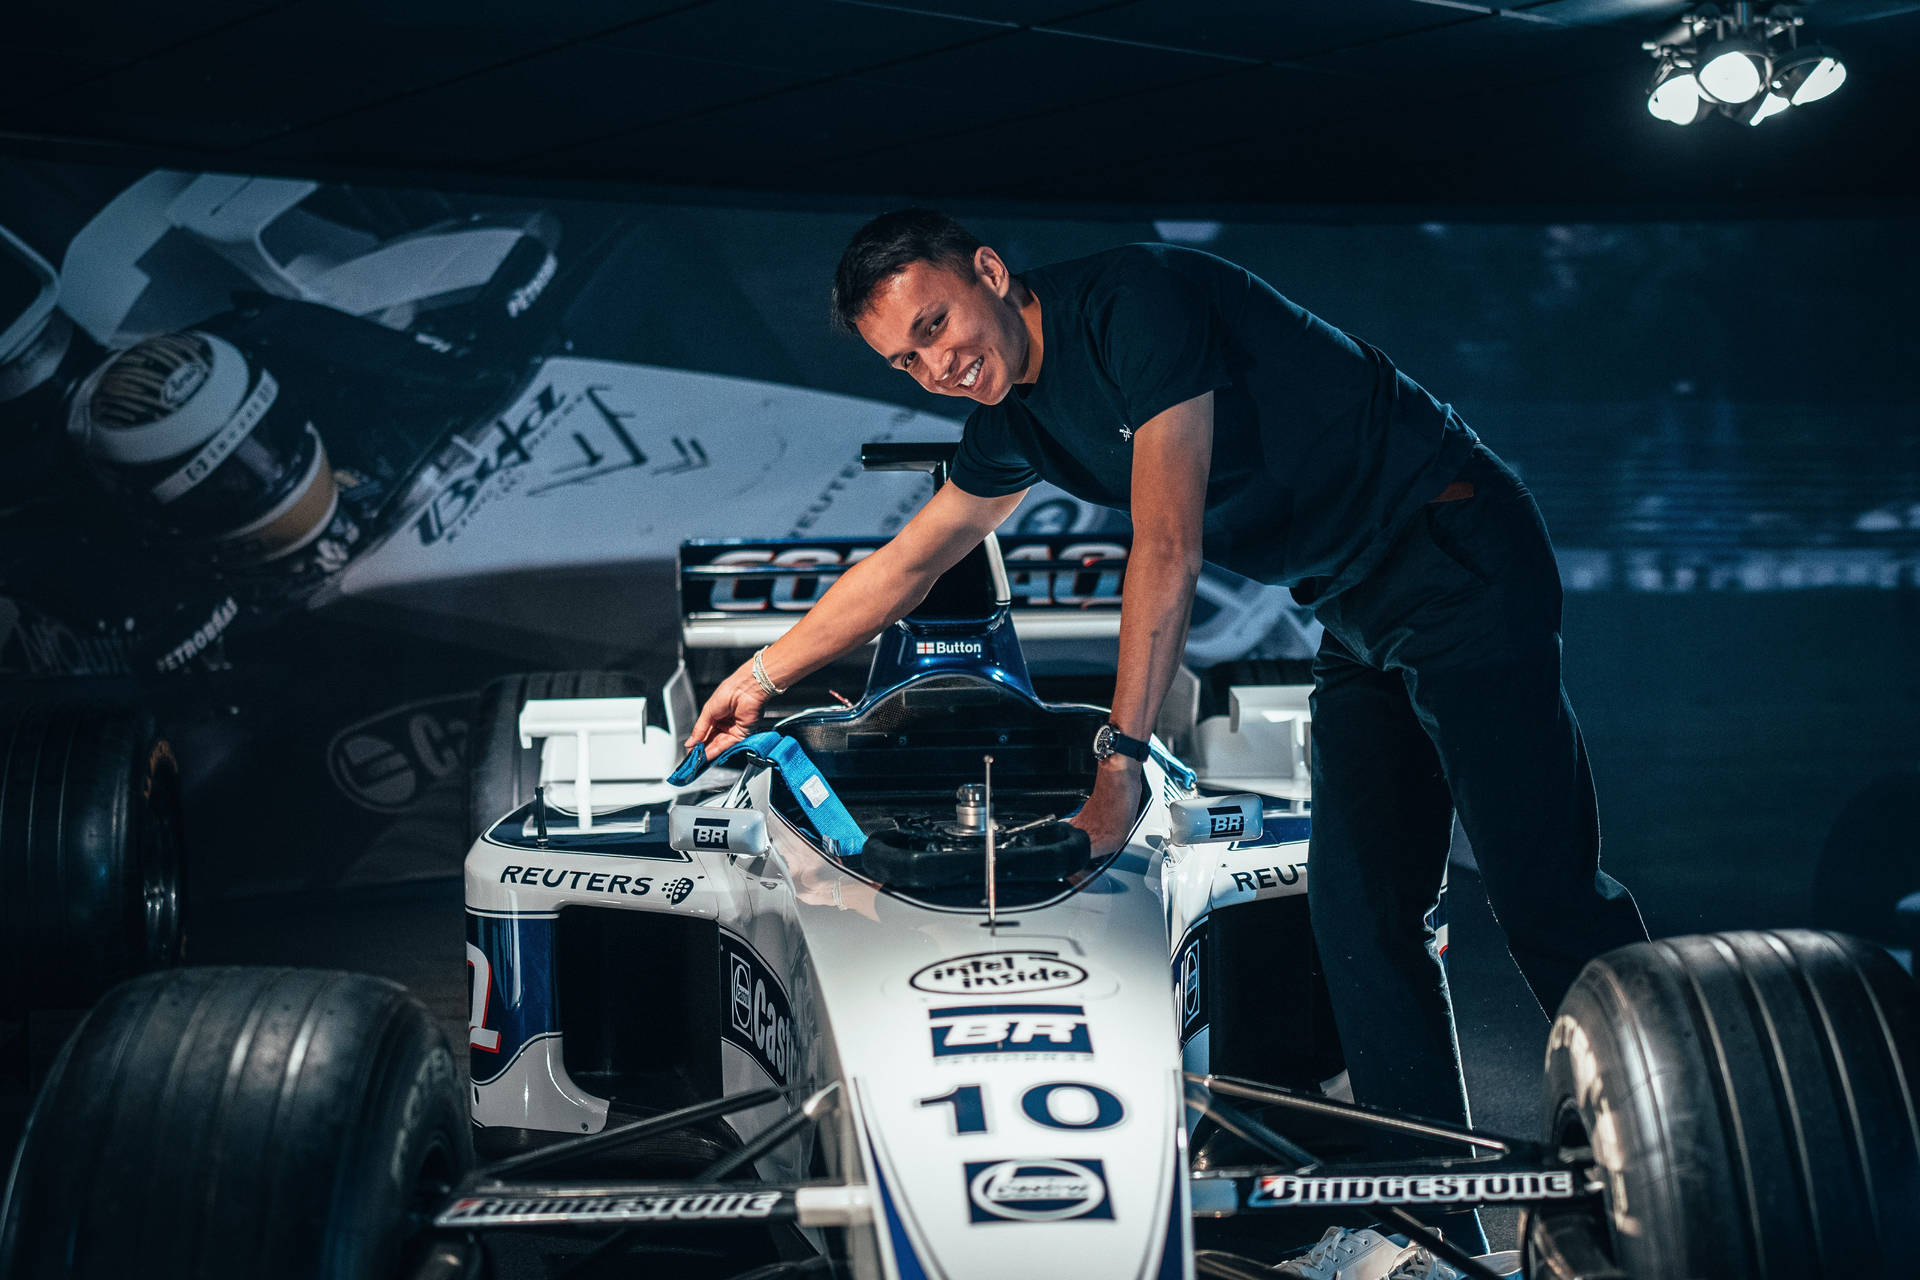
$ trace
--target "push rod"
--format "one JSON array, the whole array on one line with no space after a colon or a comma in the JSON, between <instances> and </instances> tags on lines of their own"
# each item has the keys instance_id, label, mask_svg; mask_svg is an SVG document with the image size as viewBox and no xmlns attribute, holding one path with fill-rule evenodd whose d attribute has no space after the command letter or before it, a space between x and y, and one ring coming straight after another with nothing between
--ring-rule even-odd
<instances>
[{"instance_id":1,"label":"push rod","mask_svg":"<svg viewBox=\"0 0 1920 1280\"><path fill-rule=\"evenodd\" d=\"M1439 1122L1401 1117L1360 1105L1321 1098L1229 1077L1188 1073L1186 1078L1213 1093L1320 1115L1344 1118L1362 1125L1444 1141L1456 1142L1502 1153L1509 1153L1517 1146L1527 1145L1515 1139L1505 1138Z\"/></svg>"},{"instance_id":2,"label":"push rod","mask_svg":"<svg viewBox=\"0 0 1920 1280\"><path fill-rule=\"evenodd\" d=\"M561 1141L534 1151L508 1157L479 1169L469 1180L469 1184L494 1180L567 1160L580 1155L614 1148L660 1133L674 1131L714 1117L780 1100L795 1090L767 1088L699 1103L657 1116L631 1122L602 1132Z\"/></svg>"}]
</instances>

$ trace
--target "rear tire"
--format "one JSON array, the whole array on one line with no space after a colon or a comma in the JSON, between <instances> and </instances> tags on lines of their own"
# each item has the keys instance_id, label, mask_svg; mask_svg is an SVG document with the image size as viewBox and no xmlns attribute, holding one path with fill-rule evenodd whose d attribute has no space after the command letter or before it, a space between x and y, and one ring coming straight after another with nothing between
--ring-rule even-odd
<instances>
[{"instance_id":1,"label":"rear tire","mask_svg":"<svg viewBox=\"0 0 1920 1280\"><path fill-rule=\"evenodd\" d=\"M175 962L181 946L184 891L184 847L178 767L168 743L156 734L151 717L132 710L25 703L0 705L0 885L0 1017L18 1018L38 1010L86 1008L115 982Z\"/></svg>"},{"instance_id":2,"label":"rear tire","mask_svg":"<svg viewBox=\"0 0 1920 1280\"><path fill-rule=\"evenodd\" d=\"M519 743L518 716L528 700L555 698L644 696L645 684L629 673L604 671L521 673L495 680L481 690L468 741L468 805L467 842L469 847L500 818L531 801L539 779L540 747L524 748Z\"/></svg>"},{"instance_id":3,"label":"rear tire","mask_svg":"<svg viewBox=\"0 0 1920 1280\"><path fill-rule=\"evenodd\" d=\"M1692 1280L1889 1276L1904 1271L1920 1203L1920 990L1882 949L1842 935L1795 930L1682 937L1622 948L1589 962L1563 1002L1550 1035L1546 1068L1547 1139L1567 1147L1590 1146L1607 1187L1598 1205L1531 1214L1523 1230L1530 1277Z\"/></svg>"},{"instance_id":4,"label":"rear tire","mask_svg":"<svg viewBox=\"0 0 1920 1280\"><path fill-rule=\"evenodd\" d=\"M421 1216L471 1162L467 1119L450 1052L426 1011L394 983L362 975L304 969L182 969L134 980L110 991L79 1028L41 1090L19 1149L0 1226L0 1273L18 1280L153 1278L363 1280L407 1275L425 1247Z\"/></svg>"}]
</instances>

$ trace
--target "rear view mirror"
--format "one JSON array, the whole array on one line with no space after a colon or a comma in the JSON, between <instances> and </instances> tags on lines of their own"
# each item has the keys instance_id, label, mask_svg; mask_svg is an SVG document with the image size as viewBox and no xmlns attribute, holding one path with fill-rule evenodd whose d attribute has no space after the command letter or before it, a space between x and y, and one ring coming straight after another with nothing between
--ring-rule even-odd
<instances>
[{"instance_id":1,"label":"rear view mirror","mask_svg":"<svg viewBox=\"0 0 1920 1280\"><path fill-rule=\"evenodd\" d=\"M769 851L765 815L757 811L717 806L682 805L674 806L669 812L669 846L685 853L722 852L736 855L761 856Z\"/></svg>"},{"instance_id":2,"label":"rear view mirror","mask_svg":"<svg viewBox=\"0 0 1920 1280\"><path fill-rule=\"evenodd\" d=\"M1258 839L1263 831L1264 813L1262 799L1252 793L1178 800L1169 806L1170 831L1169 842L1175 845L1194 845L1223 841Z\"/></svg>"}]
</instances>

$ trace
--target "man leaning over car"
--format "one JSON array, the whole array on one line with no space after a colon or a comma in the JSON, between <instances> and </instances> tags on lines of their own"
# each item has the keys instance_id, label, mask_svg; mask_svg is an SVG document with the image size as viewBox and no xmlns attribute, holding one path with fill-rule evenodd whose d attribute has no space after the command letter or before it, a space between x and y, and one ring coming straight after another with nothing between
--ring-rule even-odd
<instances>
[{"instance_id":1,"label":"man leaning over car","mask_svg":"<svg viewBox=\"0 0 1920 1280\"><path fill-rule=\"evenodd\" d=\"M862 645L909 610L1043 478L1084 500L1129 513L1135 533L1125 582L1111 723L1120 737L1077 818L1098 858L1122 844L1141 803L1141 751L1180 660L1202 559L1263 582L1288 586L1325 626L1314 668L1310 911L1357 1100L1455 1122L1466 1110L1446 986L1426 918L1439 895L1456 807L1515 960L1541 1005L1551 1012L1587 958L1647 937L1631 895L1598 867L1598 818L1585 747L1560 681L1561 586L1545 527L1527 489L1466 425L1373 348L1316 318L1240 267L1200 251L1136 244L1014 275L1000 256L942 213L906 209L879 217L857 231L837 267L832 318L932 393L975 400L947 483L891 542L850 569L788 633L723 682L706 704L690 737L716 753L747 735L770 694Z\"/></svg>"}]
</instances>

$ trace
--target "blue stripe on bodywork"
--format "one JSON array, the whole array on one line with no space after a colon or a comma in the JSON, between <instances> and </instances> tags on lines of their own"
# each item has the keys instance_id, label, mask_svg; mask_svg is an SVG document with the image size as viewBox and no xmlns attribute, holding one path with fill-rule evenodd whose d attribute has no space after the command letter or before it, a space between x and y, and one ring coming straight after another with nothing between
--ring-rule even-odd
<instances>
[{"instance_id":1,"label":"blue stripe on bodywork","mask_svg":"<svg viewBox=\"0 0 1920 1280\"><path fill-rule=\"evenodd\" d=\"M881 1195L881 1201L894 1254L897 1273L901 1280L929 1280L928 1272L919 1259L895 1205L888 1181L882 1168L877 1150L873 1150L874 1173Z\"/></svg>"},{"instance_id":2,"label":"blue stripe on bodywork","mask_svg":"<svg viewBox=\"0 0 1920 1280\"><path fill-rule=\"evenodd\" d=\"M1181 1211L1182 1205L1179 1171L1176 1167L1169 1202L1169 1214L1160 1265L1156 1273L1156 1280L1182 1280L1187 1247L1186 1232L1188 1221Z\"/></svg>"}]
</instances>

